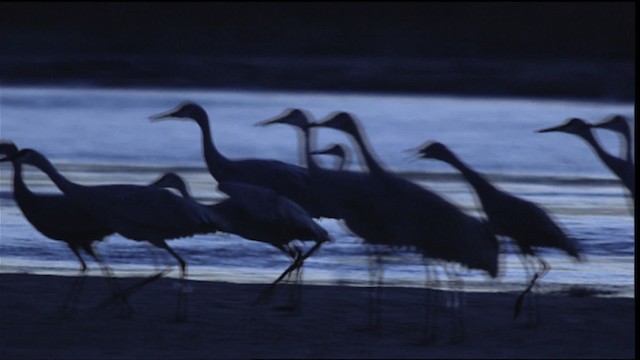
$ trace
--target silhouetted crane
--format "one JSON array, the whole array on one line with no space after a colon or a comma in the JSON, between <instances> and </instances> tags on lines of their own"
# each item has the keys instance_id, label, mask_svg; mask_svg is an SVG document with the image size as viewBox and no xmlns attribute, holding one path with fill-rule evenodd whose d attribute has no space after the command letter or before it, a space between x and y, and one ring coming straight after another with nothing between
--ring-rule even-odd
<instances>
[{"instance_id":1,"label":"silhouetted crane","mask_svg":"<svg viewBox=\"0 0 640 360\"><path fill-rule=\"evenodd\" d=\"M312 155L330 155L334 156L338 158L338 163L335 170L345 170L345 165L348 159L348 152L346 149L346 147L340 144L333 144L325 148L311 152Z\"/></svg>"},{"instance_id":2,"label":"silhouetted crane","mask_svg":"<svg viewBox=\"0 0 640 360\"><path fill-rule=\"evenodd\" d=\"M632 146L633 142L629 121L623 116L619 115L614 115L606 118L599 123L592 125L592 128L600 128L610 130L618 133L622 138L621 155L620 157L626 161L634 163Z\"/></svg>"},{"instance_id":3,"label":"silhouetted crane","mask_svg":"<svg viewBox=\"0 0 640 360\"><path fill-rule=\"evenodd\" d=\"M592 148L603 163L621 180L623 184L629 191L633 199L635 199L635 167L632 162L615 157L604 150L592 133L590 124L583 120L578 118L571 118L566 122L558 126L538 130L539 133L552 132L562 132L576 135L586 141Z\"/></svg>"},{"instance_id":4,"label":"silhouetted crane","mask_svg":"<svg viewBox=\"0 0 640 360\"><path fill-rule=\"evenodd\" d=\"M306 162L309 169L309 192L317 205L321 216L343 220L347 228L371 247L375 261L370 262L370 278L368 316L368 328L373 329L379 325L380 292L382 287L382 261L380 247L391 245L387 233L385 220L378 209L380 208L374 183L368 174L350 171L326 169L319 166L313 158L311 148L315 138L311 136L309 116L306 112L300 109L287 109L280 115L274 118L260 122L256 125L284 124L293 126L302 132L301 140ZM374 300L374 280L377 276L376 296Z\"/></svg>"},{"instance_id":5,"label":"silhouetted crane","mask_svg":"<svg viewBox=\"0 0 640 360\"><path fill-rule=\"evenodd\" d=\"M580 251L577 242L568 236L542 208L532 202L517 197L497 188L484 177L459 159L453 152L444 145L438 142L427 142L418 149L418 156L422 158L439 160L447 163L457 169L474 189L481 203L495 234L510 237L516 243L521 254L521 258L530 284L517 300L515 310L515 318L519 314L523 297L534 285L541 278L549 271L550 267L535 250L536 247L556 248L581 261ZM535 263L531 258L537 259L541 267L534 271L533 277L529 278L529 267L535 268Z\"/></svg>"},{"instance_id":6,"label":"silhouetted crane","mask_svg":"<svg viewBox=\"0 0 640 360\"><path fill-rule=\"evenodd\" d=\"M349 114L341 112L329 117L321 123L313 123L312 126L331 128L345 132L352 137L364 158L369 170L367 177L367 196L375 199L375 210L370 210L372 215L368 222L358 223L360 227L366 228L365 232L374 232L373 242L397 247L410 246L417 248L427 258L459 263L469 268L481 269L496 277L498 272L498 242L485 223L465 214L452 204L430 191L387 171L374 159L354 118ZM462 322L461 314L456 314L458 329L461 330ZM431 337L426 327L427 337Z\"/></svg>"},{"instance_id":7,"label":"silhouetted crane","mask_svg":"<svg viewBox=\"0 0 640 360\"><path fill-rule=\"evenodd\" d=\"M167 190L152 186L130 185L123 184L113 185L84 186L70 181L60 174L44 155L32 149L23 149L7 159L37 167L45 173L73 204L92 216L96 222L126 238L137 241L146 241L169 252L180 263L181 275L181 283L184 287L187 275L187 264L166 242L166 240L190 236L195 234L216 232L224 221L204 206L174 194ZM176 321L186 320L186 293L180 289L176 314Z\"/></svg>"},{"instance_id":8,"label":"silhouetted crane","mask_svg":"<svg viewBox=\"0 0 640 360\"><path fill-rule=\"evenodd\" d=\"M76 305L83 287L86 274L88 268L80 253L81 249L91 256L99 265L111 288L114 296L122 301L124 317L130 315L131 310L123 297L120 297L120 290L111 273L110 269L96 251L94 247L94 243L103 239L114 232L111 228L77 206L66 196L61 194L35 194L27 186L23 178L21 161L13 157L19 152L17 146L11 142L1 142L0 147L0 154L7 156L0 161L11 160L14 169L13 186L13 193L15 201L29 223L42 234L48 238L65 242L77 258L81 265L79 275L75 280L61 308L61 314L66 315L74 315Z\"/></svg>"},{"instance_id":9,"label":"silhouetted crane","mask_svg":"<svg viewBox=\"0 0 640 360\"><path fill-rule=\"evenodd\" d=\"M223 182L218 184L219 190L228 195L227 199L215 204L205 206L219 218L223 220L220 226L219 231L238 235L246 239L263 242L272 245L291 259L292 265L278 279L284 278L291 270L296 270L296 283L299 279L298 271L307 257L323 243L330 240L329 234L309 216L305 210L289 199L278 195L272 190L242 183ZM188 190L185 181L175 173L167 173L154 183L157 186L177 189L186 198L195 202ZM315 247L304 255L301 251L293 242L295 240L311 240L316 242ZM299 298L299 292L295 303L293 309L297 305Z\"/></svg>"},{"instance_id":10,"label":"silhouetted crane","mask_svg":"<svg viewBox=\"0 0 640 360\"><path fill-rule=\"evenodd\" d=\"M307 189L308 185L308 174L305 168L275 160L263 159L250 159L232 160L227 158L218 151L211 136L209 119L204 109L198 104L191 102L183 102L174 109L149 117L153 121L169 119L185 119L195 121L199 126L202 132L203 152L208 169L212 176L219 182L237 182L250 184L274 190L278 195L285 196L304 208L314 217L318 217L318 213L313 203L309 198Z\"/></svg>"}]
</instances>

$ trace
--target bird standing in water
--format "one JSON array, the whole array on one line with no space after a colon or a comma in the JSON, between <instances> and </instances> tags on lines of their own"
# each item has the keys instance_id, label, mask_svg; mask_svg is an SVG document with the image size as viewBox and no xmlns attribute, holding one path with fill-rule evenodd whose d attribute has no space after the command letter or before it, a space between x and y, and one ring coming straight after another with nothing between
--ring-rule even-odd
<instances>
[{"instance_id":1,"label":"bird standing in water","mask_svg":"<svg viewBox=\"0 0 640 360\"><path fill-rule=\"evenodd\" d=\"M103 274L108 281L114 296L121 301L123 316L129 316L131 311L119 288L108 266L95 250L94 244L114 233L112 229L98 219L77 206L65 194L36 194L29 189L24 181L22 171L22 163L19 159L14 157L19 151L16 145L11 142L1 142L0 147L0 154L6 155L1 161L11 161L14 169L13 186L13 193L15 201L29 223L42 234L48 238L66 243L80 263L79 276L75 280L60 310L64 316L73 316L83 287L88 268L79 250L83 250L88 254L98 263Z\"/></svg>"},{"instance_id":2,"label":"bird standing in water","mask_svg":"<svg viewBox=\"0 0 640 360\"><path fill-rule=\"evenodd\" d=\"M453 152L444 145L438 142L429 142L418 148L417 155L422 158L439 160L447 163L457 169L474 189L495 234L509 237L517 244L521 257L522 262L529 280L529 285L517 299L514 313L514 317L518 316L524 296L549 271L550 267L546 261L536 252L535 248L539 247L556 248L562 250L572 257L581 260L580 250L576 241L568 236L542 208L532 202L517 197L497 188L484 177L459 159ZM537 324L539 320L537 314L535 319L531 319L532 315L530 311L530 320L533 324ZM532 277L529 279L529 268L535 269ZM537 260L540 266L537 270L534 260Z\"/></svg>"},{"instance_id":3,"label":"bird standing in water","mask_svg":"<svg viewBox=\"0 0 640 360\"><path fill-rule=\"evenodd\" d=\"M282 279L292 271L296 270L296 283L299 284L300 270L304 260L312 251L323 243L330 240L329 234L309 216L305 210L291 200L277 195L274 191L249 184L229 182L219 183L218 188L229 197L218 203L205 206L218 217L222 220L219 231L237 235L246 239L263 242L272 245L291 259L292 265L277 279ZM175 173L167 173L154 183L155 186L173 188L179 191L183 197L195 202L189 192L185 181ZM296 240L311 240L317 243L305 256L298 247L292 243ZM300 286L294 300L288 308L292 310L296 309L300 299Z\"/></svg>"},{"instance_id":4,"label":"bird standing in water","mask_svg":"<svg viewBox=\"0 0 640 360\"><path fill-rule=\"evenodd\" d=\"M217 232L223 221L205 207L174 194L167 190L152 186L130 185L123 184L113 185L84 186L70 181L60 174L44 155L32 149L23 149L3 160L10 160L32 165L45 172L71 203L95 219L98 224L117 233L126 238L137 241L146 241L169 252L180 264L182 288L180 290L175 318L179 322L187 319L187 298L184 290L187 274L187 263L165 242L167 240L190 236L197 234Z\"/></svg>"},{"instance_id":5,"label":"bird standing in water","mask_svg":"<svg viewBox=\"0 0 640 360\"><path fill-rule=\"evenodd\" d=\"M493 277L498 276L498 261L499 247L497 239L486 222L465 214L457 207L435 193L386 170L376 159L369 147L366 139L356 120L351 114L344 112L336 112L313 126L335 129L347 133L355 143L364 159L369 171L369 175L374 185L376 197L380 209L381 219L385 224L385 233L386 243L395 246L411 246L419 250L425 258L450 263L463 265L468 268L483 270ZM461 340L463 336L463 319L461 310L458 306L453 317L454 340ZM430 341L434 334L427 324L424 339ZM450 273L455 279L454 283L460 286L462 282L455 274Z\"/></svg>"}]
</instances>

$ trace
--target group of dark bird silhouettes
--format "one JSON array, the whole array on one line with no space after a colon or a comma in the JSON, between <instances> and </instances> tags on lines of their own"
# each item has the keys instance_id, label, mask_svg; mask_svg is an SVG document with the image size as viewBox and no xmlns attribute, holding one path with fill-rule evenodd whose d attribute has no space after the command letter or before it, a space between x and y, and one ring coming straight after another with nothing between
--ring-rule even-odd
<instances>
[{"instance_id":1,"label":"group of dark bird silhouettes","mask_svg":"<svg viewBox=\"0 0 640 360\"><path fill-rule=\"evenodd\" d=\"M296 284L300 284L300 271L304 260L332 237L313 218L341 219L348 229L367 244L371 255L367 329L379 327L384 255L388 249L410 248L421 254L427 266L431 262L444 265L453 290L450 295L454 301L451 323L452 339L461 340L464 335L461 294L462 281L454 268L458 266L480 270L494 278L499 275L499 236L511 238L517 246L528 280L526 288L516 299L514 317L519 315L524 298L551 268L535 250L540 247L556 248L579 261L583 259L579 245L538 205L501 190L461 160L442 143L430 142L411 150L416 157L444 161L459 171L475 191L487 219L480 219L469 215L425 186L416 184L390 171L377 161L356 118L347 112L337 112L320 121L313 121L308 113L299 109L288 109L281 115L255 125L287 124L299 130L306 166L299 166L269 159L229 159L219 152L212 139L208 115L199 104L184 101L174 109L149 117L153 121L172 119L195 121L200 128L205 162L220 191L229 196L218 203L207 205L198 202L191 196L184 180L176 173L167 173L148 186L126 184L86 186L72 182L59 173L45 156L33 149L19 149L10 140L0 143L1 162L10 161L14 167L13 190L15 200L28 221L46 237L65 242L79 260L81 274L85 275L87 266L80 253L82 249L98 263L112 290L112 299L121 306L122 316L131 317L132 310L127 301L127 291L120 288L107 265L94 248L95 243L114 233L135 241L145 241L170 253L180 264L180 282L184 288L187 277L187 262L167 244L167 240L199 234L230 233L247 239L271 244L288 257L292 263L262 294L261 299L268 298L278 282L294 273ZM634 163L632 157L630 128L627 118L617 115L595 125L575 117L562 125L538 131L576 134L586 141L635 198ZM349 171L344 166L348 153L342 145L314 151L314 131L317 127L335 129L348 134L362 157L367 171ZM22 177L22 164L34 166L45 173L63 194L36 194L29 190ZM621 159L609 154L599 144L592 132L593 128L614 130L623 136L626 148ZM425 322L422 339L428 342L436 337L435 318L438 313L433 303L437 295L426 283ZM78 276L61 308L64 314L73 315L85 276ZM187 321L187 291L180 289L174 320ZM313 155L335 155L341 160L336 168L320 167ZM534 301L529 301L528 322L535 325L539 322L539 311ZM298 241L314 241L314 245L305 252ZM431 281L432 274L426 265L426 281ZM291 307L296 308L300 298L299 291Z\"/></svg>"}]
</instances>

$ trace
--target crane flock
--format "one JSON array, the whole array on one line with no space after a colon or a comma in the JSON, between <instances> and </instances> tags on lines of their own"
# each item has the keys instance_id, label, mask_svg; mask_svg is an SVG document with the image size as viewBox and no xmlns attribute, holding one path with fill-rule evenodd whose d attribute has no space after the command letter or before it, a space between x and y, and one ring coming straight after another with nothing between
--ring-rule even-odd
<instances>
[{"instance_id":1,"label":"crane flock","mask_svg":"<svg viewBox=\"0 0 640 360\"><path fill-rule=\"evenodd\" d=\"M577 260L585 259L578 240L572 237L539 205L501 190L461 160L442 143L431 141L414 150L417 157L443 161L456 168L473 188L481 204L485 217L472 216L428 187L413 182L385 168L373 152L362 126L352 113L336 112L319 121L312 121L309 112L293 108L272 119L261 121L257 125L287 124L300 132L300 149L304 150L304 164L296 165L270 159L228 159L214 145L208 113L195 102L183 102L173 109L151 116L153 122L172 119L194 121L201 129L202 151L206 166L218 189L228 197L214 204L203 204L192 198L185 180L176 173L167 173L149 185L116 184L87 186L70 181L58 171L45 155L31 148L20 149L10 141L0 142L0 161L13 164L13 192L16 203L30 224L47 238L65 242L80 262L80 275L86 275L87 266L79 251L84 250L98 263L126 317L133 312L110 269L93 246L114 233L133 241L144 241L167 251L179 263L181 284L174 319L181 322L188 319L186 282L188 277L187 261L170 247L166 241L202 234L229 233L245 239L269 244L285 255L291 263L262 295L269 295L276 284L293 273L298 284L303 262L326 242L332 241L331 236L315 219L332 218L342 222L351 233L363 240L371 254L367 328L380 327L384 251L408 248L421 255L426 265L443 264L453 286L454 308L452 319L452 338L462 340L464 332L461 300L457 299L462 282L453 268L457 266L479 271L495 279L503 272L499 259L501 251L500 237L510 238L517 245L527 276L527 285L515 302L515 317L519 314L523 300L551 267L535 249L542 247L558 248ZM635 168L632 156L632 139L628 120L618 114L594 125L576 117L561 125L540 130L538 132L564 132L579 136L589 144L601 160L617 177L635 200ZM344 165L349 153L342 144L321 150L315 149L315 133L322 129L337 130L347 135L366 166L366 171L347 170ZM28 188L22 176L22 168L26 163L47 174L62 194L36 194ZM431 288L434 282L427 267L425 308L424 341L431 341L436 337L434 295ZM622 135L622 153L619 158L606 152L592 133L592 129L612 130ZM61 308L65 314L73 314L85 276L78 276ZM323 154L338 156L339 162L336 168L323 168L313 158ZM306 252L298 245L306 240L316 243ZM529 311L533 324L540 320ZM291 308L297 307L299 294Z\"/></svg>"}]
</instances>

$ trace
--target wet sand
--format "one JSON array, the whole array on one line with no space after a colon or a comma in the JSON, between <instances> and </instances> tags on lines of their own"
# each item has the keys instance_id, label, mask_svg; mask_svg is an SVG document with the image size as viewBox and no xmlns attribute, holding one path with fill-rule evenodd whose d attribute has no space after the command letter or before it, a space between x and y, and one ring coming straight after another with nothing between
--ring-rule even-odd
<instances>
[{"instance_id":1,"label":"wet sand","mask_svg":"<svg viewBox=\"0 0 640 360\"><path fill-rule=\"evenodd\" d=\"M443 305L438 308L438 338L431 344L420 344L424 318L424 290L412 288L385 287L383 293L382 327L374 331L362 331L367 319L367 288L331 286L304 286L301 306L297 312L278 311L276 307L287 303L288 289L280 286L270 304L252 305L264 286L211 282L191 281L192 292L189 298L189 320L184 323L171 322L176 306L177 280L170 278L160 279L132 295L129 300L134 312L130 319L119 318L116 306L95 312L91 310L110 294L107 282L99 277L87 278L76 316L72 318L55 315L73 281L73 277L19 274L0 274L0 359L105 359L280 358L635 358L635 299L585 296L581 293L540 296L541 324L536 328L527 327L511 318L516 293L466 293L465 338L462 343L450 343L450 312ZM140 279L122 278L117 281L125 288Z\"/></svg>"}]
</instances>

